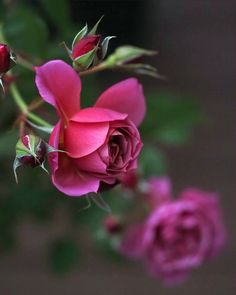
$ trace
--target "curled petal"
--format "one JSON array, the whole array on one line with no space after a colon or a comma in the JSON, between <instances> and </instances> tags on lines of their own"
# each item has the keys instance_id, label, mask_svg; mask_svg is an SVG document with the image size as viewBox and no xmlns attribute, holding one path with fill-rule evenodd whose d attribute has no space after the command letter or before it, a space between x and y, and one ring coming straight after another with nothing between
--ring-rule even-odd
<instances>
[{"instance_id":1,"label":"curled petal","mask_svg":"<svg viewBox=\"0 0 236 295\"><path fill-rule=\"evenodd\" d=\"M53 60L39 67L36 67L36 84L40 94L45 101L54 106L57 110L60 116L65 120L69 118L79 111L80 107L80 101L81 83L80 79L77 74L69 65L64 62L60 60Z\"/></svg>"},{"instance_id":2,"label":"curled petal","mask_svg":"<svg viewBox=\"0 0 236 295\"><path fill-rule=\"evenodd\" d=\"M107 108L122 113L128 114L129 119L134 122L136 126L140 125L144 117L146 110L145 99L142 87L139 83L137 79L133 78L128 79L120 82L114 85L101 94L96 103L95 107Z\"/></svg>"},{"instance_id":3,"label":"curled petal","mask_svg":"<svg viewBox=\"0 0 236 295\"><path fill-rule=\"evenodd\" d=\"M123 120L127 118L127 114L120 113L109 109L100 108L92 107L90 108L86 108L81 110L73 116L70 120L74 122L85 123L90 123L107 122L119 120Z\"/></svg>"}]
</instances>

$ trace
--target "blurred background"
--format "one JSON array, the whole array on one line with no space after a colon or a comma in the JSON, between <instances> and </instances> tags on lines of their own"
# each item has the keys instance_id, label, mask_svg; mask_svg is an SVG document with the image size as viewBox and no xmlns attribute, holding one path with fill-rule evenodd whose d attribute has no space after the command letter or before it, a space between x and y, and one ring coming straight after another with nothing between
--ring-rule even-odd
<instances>
[{"instance_id":1,"label":"blurred background","mask_svg":"<svg viewBox=\"0 0 236 295\"><path fill-rule=\"evenodd\" d=\"M86 22L92 27L101 15L105 16L99 28L102 35L114 35L118 37L111 41L110 52L116 47L125 44L130 44L159 51L159 55L150 60L168 80L164 81L146 77L139 78L143 83L149 107L148 115L142 130L146 145L141 161L143 175L147 177L151 174L168 175L172 178L175 193L187 186L193 186L220 193L228 234L228 244L221 256L214 261L206 264L195 271L183 285L172 288L165 288L157 281L147 276L141 264L129 263L113 253L106 241L99 240L97 232L106 213L94 206L86 211L79 212L79 208L87 204L80 200L67 198L53 188L47 175L40 170L19 169L19 185L15 184L12 169L17 131L12 128L16 115L16 109L8 95L0 101L0 160L1 164L0 183L0 294L95 294L149 294L153 293L183 295L195 294L234 295L236 287L235 248L236 242L235 226L236 192L235 182L236 172L236 135L235 131L236 121L235 77L236 71L236 2L232 0L198 0L97 1L59 1L53 0L17 1L0 1L0 18L4 25L4 33L12 48L30 58L36 63L54 58L62 58L68 60L64 51L60 44L64 39L69 45L74 35ZM83 100L85 105L95 98L109 85L127 77L125 73L104 72L84 79L84 87ZM15 69L18 85L26 100L30 100L37 95L32 74L22 69ZM107 199L114 210L118 210L123 205L116 201L116 190ZM52 122L56 120L50 110L43 108L38 112Z\"/></svg>"}]
</instances>

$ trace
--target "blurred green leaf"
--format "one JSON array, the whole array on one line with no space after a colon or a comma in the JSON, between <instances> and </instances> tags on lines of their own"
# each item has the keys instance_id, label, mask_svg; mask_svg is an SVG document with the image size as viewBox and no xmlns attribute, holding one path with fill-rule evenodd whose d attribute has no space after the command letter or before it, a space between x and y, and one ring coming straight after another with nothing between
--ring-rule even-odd
<instances>
[{"instance_id":1,"label":"blurred green leaf","mask_svg":"<svg viewBox=\"0 0 236 295\"><path fill-rule=\"evenodd\" d=\"M165 175L167 172L167 164L165 155L158 149L154 147L146 145L145 146L142 151L139 160L139 165L142 176L147 178L148 177L154 175L158 176L159 175Z\"/></svg>"},{"instance_id":2,"label":"blurred green leaf","mask_svg":"<svg viewBox=\"0 0 236 295\"><path fill-rule=\"evenodd\" d=\"M111 236L106 233L103 229L99 229L95 234L95 239L96 245L102 254L114 262L119 263L123 262L125 261L123 256L119 253L117 249L118 249L119 241L119 237L115 236Z\"/></svg>"},{"instance_id":3,"label":"blurred green leaf","mask_svg":"<svg viewBox=\"0 0 236 295\"><path fill-rule=\"evenodd\" d=\"M10 131L3 133L0 134L0 157L4 157L13 155L15 152L15 146L18 139L18 132L15 130L11 131Z\"/></svg>"},{"instance_id":4,"label":"blurred green leaf","mask_svg":"<svg viewBox=\"0 0 236 295\"><path fill-rule=\"evenodd\" d=\"M55 0L40 0L42 6L47 13L51 20L61 33L63 35L70 25L70 1L66 0L59 0L61 1Z\"/></svg>"},{"instance_id":5,"label":"blurred green leaf","mask_svg":"<svg viewBox=\"0 0 236 295\"><path fill-rule=\"evenodd\" d=\"M0 1L0 24L1 22L3 17L5 13L4 5L2 1Z\"/></svg>"},{"instance_id":6,"label":"blurred green leaf","mask_svg":"<svg viewBox=\"0 0 236 295\"><path fill-rule=\"evenodd\" d=\"M3 29L4 29L4 33L11 47L16 50L34 56L40 57L44 57L48 38L48 33L46 25L42 19L32 10L29 7L17 6L7 15Z\"/></svg>"},{"instance_id":7,"label":"blurred green leaf","mask_svg":"<svg viewBox=\"0 0 236 295\"><path fill-rule=\"evenodd\" d=\"M73 269L75 267L79 260L79 248L76 241L74 239L65 236L65 237L58 238L58 239L54 241L51 247L49 255L49 262L52 269L56 274L63 275L67 273Z\"/></svg>"},{"instance_id":8,"label":"blurred green leaf","mask_svg":"<svg viewBox=\"0 0 236 295\"><path fill-rule=\"evenodd\" d=\"M182 144L187 142L190 137L194 127L195 127L201 122L202 118L202 114L199 105L193 100L189 98L184 97L180 97L174 94L162 93L158 93L148 96L147 100L148 108L147 106L148 111L142 128L143 135L151 139L157 139L159 142L167 144Z\"/></svg>"}]
</instances>

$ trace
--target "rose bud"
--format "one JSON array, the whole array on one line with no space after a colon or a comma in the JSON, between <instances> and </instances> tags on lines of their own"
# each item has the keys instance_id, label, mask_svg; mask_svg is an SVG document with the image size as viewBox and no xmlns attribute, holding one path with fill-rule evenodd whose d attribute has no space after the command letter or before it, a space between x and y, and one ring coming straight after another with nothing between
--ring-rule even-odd
<instances>
[{"instance_id":1,"label":"rose bud","mask_svg":"<svg viewBox=\"0 0 236 295\"><path fill-rule=\"evenodd\" d=\"M198 267L205 262L217 256L225 245L225 230L222 215L217 196L212 193L202 191L198 189L190 188L183 191L177 200L171 200L160 203L141 224L131 225L127 230L122 240L120 250L126 256L133 259L139 259L143 260L148 272L168 284L181 283L187 276L191 270Z\"/></svg>"},{"instance_id":2,"label":"rose bud","mask_svg":"<svg viewBox=\"0 0 236 295\"><path fill-rule=\"evenodd\" d=\"M11 59L10 48L5 44L0 44L0 77L3 73L4 74L10 69Z\"/></svg>"},{"instance_id":3,"label":"rose bud","mask_svg":"<svg viewBox=\"0 0 236 295\"><path fill-rule=\"evenodd\" d=\"M118 218L112 215L111 215L106 218L105 219L103 224L105 229L107 233L111 234L115 234L119 233L122 229L122 225L120 221L119 222Z\"/></svg>"},{"instance_id":4,"label":"rose bud","mask_svg":"<svg viewBox=\"0 0 236 295\"><path fill-rule=\"evenodd\" d=\"M72 50L72 55L73 59L75 59L91 51L97 46L98 46L101 36L99 35L91 35L83 37L83 38L79 41L76 43Z\"/></svg>"},{"instance_id":5,"label":"rose bud","mask_svg":"<svg viewBox=\"0 0 236 295\"><path fill-rule=\"evenodd\" d=\"M69 65L62 61L58 60L53 60L36 69L36 84L42 98L48 103L55 107L60 118L53 130L48 143L56 150L63 150L65 153L52 153L49 158L49 164L51 168L53 184L61 191L70 196L81 196L92 192L97 193L104 187L104 184L112 186L118 183L124 173L137 168L137 160L142 148L142 144L138 128L143 120L146 111L145 100L142 87L136 79L132 78L122 81L114 85L101 94L93 107L80 108L81 81L78 75Z\"/></svg>"},{"instance_id":6,"label":"rose bud","mask_svg":"<svg viewBox=\"0 0 236 295\"><path fill-rule=\"evenodd\" d=\"M47 150L46 143L41 139L40 138L33 135L26 135L22 137L21 137L17 143L16 147L16 151L17 157L20 163L24 165L28 165L32 167L34 167L42 165L45 160L45 158Z\"/></svg>"},{"instance_id":7,"label":"rose bud","mask_svg":"<svg viewBox=\"0 0 236 295\"><path fill-rule=\"evenodd\" d=\"M73 66L77 72L83 71L89 68L89 67L98 65L102 61L106 55L108 48L109 41L115 36L108 36L101 40L101 35L96 34L97 28L102 18L102 16L94 26L89 32L87 25L80 30L74 38L72 44L71 49L68 48L64 42L64 45L70 57L73 61Z\"/></svg>"}]
</instances>

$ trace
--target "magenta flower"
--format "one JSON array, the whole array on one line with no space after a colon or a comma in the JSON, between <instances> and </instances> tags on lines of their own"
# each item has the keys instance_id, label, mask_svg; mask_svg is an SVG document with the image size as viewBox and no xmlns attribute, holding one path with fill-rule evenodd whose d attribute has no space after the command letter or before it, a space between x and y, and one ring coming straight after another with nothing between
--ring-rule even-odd
<instances>
[{"instance_id":1,"label":"magenta flower","mask_svg":"<svg viewBox=\"0 0 236 295\"><path fill-rule=\"evenodd\" d=\"M136 79L131 78L116 84L104 92L98 99L94 106L89 108L80 109L80 102L81 82L76 72L67 64L59 60L55 60L49 62L42 66L36 68L36 84L43 99L55 107L60 117L59 121L52 132L49 143L52 146L56 149L64 150L66 152L52 153L49 158L52 174L52 182L59 190L70 196L80 196L92 192L98 192L105 185L111 186L117 183L122 174L137 167L137 158L140 152L142 145L137 127L143 119L145 114L145 100L141 86Z\"/></svg>"},{"instance_id":2,"label":"magenta flower","mask_svg":"<svg viewBox=\"0 0 236 295\"><path fill-rule=\"evenodd\" d=\"M130 226L127 231L121 244L121 249L122 253L131 258L138 258L143 260L149 273L161 279L166 283L175 283L180 282L185 279L190 270L197 267L206 261L216 256L225 244L225 231L222 220L221 212L216 194L209 193L196 189L191 188L183 191L176 201L166 201L158 204L151 213L144 223Z\"/></svg>"}]
</instances>

